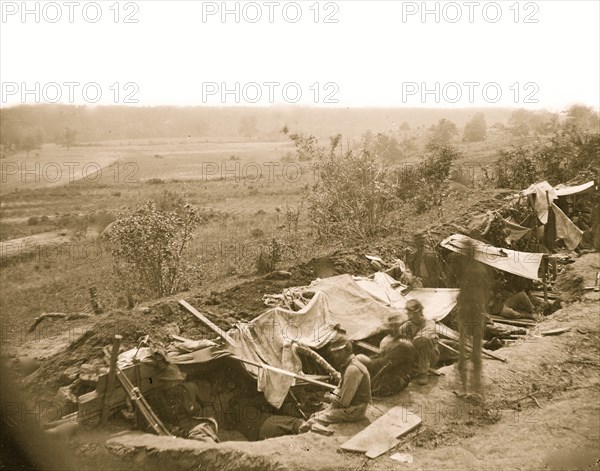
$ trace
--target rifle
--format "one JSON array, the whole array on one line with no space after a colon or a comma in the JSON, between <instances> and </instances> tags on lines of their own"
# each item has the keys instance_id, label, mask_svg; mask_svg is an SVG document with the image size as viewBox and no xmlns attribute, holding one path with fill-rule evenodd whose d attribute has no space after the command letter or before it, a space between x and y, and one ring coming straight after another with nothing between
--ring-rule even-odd
<instances>
[{"instance_id":1,"label":"rifle","mask_svg":"<svg viewBox=\"0 0 600 471\"><path fill-rule=\"evenodd\" d=\"M136 406L141 414L156 433L163 436L172 436L172 435L160 419L151 408L147 401L142 394L138 387L134 386L129 379L120 368L116 367L116 375L120 382L132 401Z\"/></svg>"}]
</instances>

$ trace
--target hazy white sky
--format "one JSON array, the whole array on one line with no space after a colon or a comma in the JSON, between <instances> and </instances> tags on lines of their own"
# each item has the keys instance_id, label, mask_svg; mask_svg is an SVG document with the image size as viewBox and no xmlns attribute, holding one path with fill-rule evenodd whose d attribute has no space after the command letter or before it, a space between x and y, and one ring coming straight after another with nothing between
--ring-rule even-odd
<instances>
[{"instance_id":1,"label":"hazy white sky","mask_svg":"<svg viewBox=\"0 0 600 471\"><path fill-rule=\"evenodd\" d=\"M407 106L414 107L515 106L559 110L574 102L599 107L600 1L487 1L441 2L372 1L226 2L174 1L25 2L1 0L0 73L2 106L41 102L153 105L267 105L271 102L326 106Z\"/></svg>"}]
</instances>

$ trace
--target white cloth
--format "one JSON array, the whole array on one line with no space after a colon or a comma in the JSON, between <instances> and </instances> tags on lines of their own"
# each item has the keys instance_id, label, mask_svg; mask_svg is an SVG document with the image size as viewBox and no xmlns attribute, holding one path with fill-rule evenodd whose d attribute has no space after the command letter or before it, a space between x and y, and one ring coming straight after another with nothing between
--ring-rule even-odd
<instances>
[{"instance_id":1,"label":"white cloth","mask_svg":"<svg viewBox=\"0 0 600 471\"><path fill-rule=\"evenodd\" d=\"M555 187L556 195L559 197L577 194L585 192L594 186L594 180L589 182L575 186L566 186L563 184L558 185Z\"/></svg>"},{"instance_id":2,"label":"white cloth","mask_svg":"<svg viewBox=\"0 0 600 471\"><path fill-rule=\"evenodd\" d=\"M544 181L539 183L533 184L528 188L520 193L523 195L535 194L535 198L534 207L539 220L544 225L547 223L549 206L548 201L550 203L558 197L555 190L547 181Z\"/></svg>"},{"instance_id":3,"label":"white cloth","mask_svg":"<svg viewBox=\"0 0 600 471\"><path fill-rule=\"evenodd\" d=\"M569 219L559 207L554 204L551 205L556 217L556 235L558 239L562 239L569 250L574 250L580 243L583 236L583 232Z\"/></svg>"},{"instance_id":4,"label":"white cloth","mask_svg":"<svg viewBox=\"0 0 600 471\"><path fill-rule=\"evenodd\" d=\"M533 280L540 281L538 274L539 268L544 254L513 251L508 249L500 248L495 247L470 238L461 234L455 234L441 241L440 245L454 252L462 253L466 250L467 242L471 242L475 248L474 259L483 263L497 269Z\"/></svg>"}]
</instances>

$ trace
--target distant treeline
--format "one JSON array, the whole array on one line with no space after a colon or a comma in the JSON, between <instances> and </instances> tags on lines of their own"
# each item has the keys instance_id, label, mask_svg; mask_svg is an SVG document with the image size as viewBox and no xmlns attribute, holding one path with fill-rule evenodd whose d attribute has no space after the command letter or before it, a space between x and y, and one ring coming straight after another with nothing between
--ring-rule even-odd
<instances>
[{"instance_id":1,"label":"distant treeline","mask_svg":"<svg viewBox=\"0 0 600 471\"><path fill-rule=\"evenodd\" d=\"M514 109L481 108L475 109L344 108L282 107L255 108L245 107L155 107L40 105L24 105L0 109L0 143L6 152L31 149L45 142L53 142L64 145L119 139L186 137L211 140L218 139L287 140L280 130L286 125L299 132L325 138L341 132L345 138L359 138L365 131L398 133L400 129L412 129L427 128L444 118L453 122L461 129L476 113L484 113L486 121L490 126L497 122L506 123Z\"/></svg>"}]
</instances>

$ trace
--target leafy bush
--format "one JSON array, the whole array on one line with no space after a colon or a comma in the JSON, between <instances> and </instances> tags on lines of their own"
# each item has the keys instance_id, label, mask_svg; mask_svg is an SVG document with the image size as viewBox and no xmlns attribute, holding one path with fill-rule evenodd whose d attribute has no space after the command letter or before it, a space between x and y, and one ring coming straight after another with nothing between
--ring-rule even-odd
<instances>
[{"instance_id":1,"label":"leafy bush","mask_svg":"<svg viewBox=\"0 0 600 471\"><path fill-rule=\"evenodd\" d=\"M496 186L500 188L525 188L538 180L538 173L536 167L536 159L530 149L520 147L513 147L500 151L500 157L496 163L494 170L496 182Z\"/></svg>"},{"instance_id":2,"label":"leafy bush","mask_svg":"<svg viewBox=\"0 0 600 471\"><path fill-rule=\"evenodd\" d=\"M186 247L192 238L194 230L204 217L198 209L186 204L175 209L161 209L155 202L150 201L127 213L123 214L116 220L110 233L111 251L114 258L114 271L126 292L140 291L151 297L161 297L173 294L188 288L189 270L194 271L198 268L188 264L184 256Z\"/></svg>"},{"instance_id":3,"label":"leafy bush","mask_svg":"<svg viewBox=\"0 0 600 471\"><path fill-rule=\"evenodd\" d=\"M283 246L281 242L274 236L269 242L260 245L258 254L255 265L258 273L261 274L265 274L273 272L276 268L278 263L282 260Z\"/></svg>"},{"instance_id":4,"label":"leafy bush","mask_svg":"<svg viewBox=\"0 0 600 471\"><path fill-rule=\"evenodd\" d=\"M462 155L456 148L448 144L440 144L432 139L427 146L427 152L417 163L396 169L395 174L395 193L400 200L413 202L417 213L421 213L433 207L441 207L443 200L448 188L448 179L453 163Z\"/></svg>"},{"instance_id":5,"label":"leafy bush","mask_svg":"<svg viewBox=\"0 0 600 471\"><path fill-rule=\"evenodd\" d=\"M340 239L349 238L368 239L376 234L384 232L388 227L387 217L396 202L392 184L388 176L388 167L381 162L371 153L363 148L355 152L349 151L342 157L325 156L323 152L318 153L313 163L319 175L319 180L308 198L310 218L318 237L322 239L331 237Z\"/></svg>"},{"instance_id":6,"label":"leafy bush","mask_svg":"<svg viewBox=\"0 0 600 471\"><path fill-rule=\"evenodd\" d=\"M498 188L524 188L540 180L546 180L553 185L573 180L596 179L600 178L600 163L598 157L600 153L600 132L598 132L598 114L585 107L575 106L567 110L568 120L560 126L554 126L553 134L547 139L527 148L521 147L514 147L500 152L500 157L495 166L495 183Z\"/></svg>"}]
</instances>

